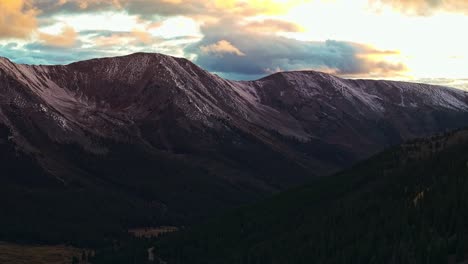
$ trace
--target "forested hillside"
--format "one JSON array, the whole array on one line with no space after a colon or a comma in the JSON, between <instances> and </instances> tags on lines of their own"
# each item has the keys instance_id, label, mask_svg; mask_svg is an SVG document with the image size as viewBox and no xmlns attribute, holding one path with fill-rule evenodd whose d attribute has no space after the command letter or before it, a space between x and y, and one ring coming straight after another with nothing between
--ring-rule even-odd
<instances>
[{"instance_id":1,"label":"forested hillside","mask_svg":"<svg viewBox=\"0 0 468 264\"><path fill-rule=\"evenodd\" d=\"M467 131L462 130L425 139L413 141L385 152L346 171L331 177L319 179L305 187L289 191L253 206L241 208L191 230L167 237L157 245L161 257L171 263L352 263L459 263L467 258L468 248L468 166Z\"/></svg>"}]
</instances>

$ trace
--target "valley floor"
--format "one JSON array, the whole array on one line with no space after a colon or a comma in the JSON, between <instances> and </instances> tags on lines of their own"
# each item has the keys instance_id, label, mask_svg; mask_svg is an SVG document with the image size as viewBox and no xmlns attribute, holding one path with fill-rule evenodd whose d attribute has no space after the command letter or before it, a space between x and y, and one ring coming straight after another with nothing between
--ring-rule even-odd
<instances>
[{"instance_id":1,"label":"valley floor","mask_svg":"<svg viewBox=\"0 0 468 264\"><path fill-rule=\"evenodd\" d=\"M156 238L160 236L161 235L168 233L176 232L180 229L179 228L174 226L160 226L162 227L148 228L139 228L131 229L130 228L129 233L138 238Z\"/></svg>"},{"instance_id":2,"label":"valley floor","mask_svg":"<svg viewBox=\"0 0 468 264\"><path fill-rule=\"evenodd\" d=\"M88 254L89 251L77 248L62 245L52 246L22 245L0 242L0 263L3 264L64 264L73 263L73 257L77 258L75 263L83 264L88 263L83 258L83 253Z\"/></svg>"}]
</instances>

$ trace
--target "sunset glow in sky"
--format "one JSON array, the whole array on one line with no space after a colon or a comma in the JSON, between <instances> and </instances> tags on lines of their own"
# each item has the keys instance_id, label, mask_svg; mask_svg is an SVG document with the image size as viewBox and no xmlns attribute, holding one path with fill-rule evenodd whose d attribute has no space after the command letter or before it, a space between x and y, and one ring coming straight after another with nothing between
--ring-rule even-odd
<instances>
[{"instance_id":1,"label":"sunset glow in sky","mask_svg":"<svg viewBox=\"0 0 468 264\"><path fill-rule=\"evenodd\" d=\"M40 64L62 64L90 58L128 54L140 51L161 53L189 58L203 68L228 78L239 79L255 79L277 71L311 69L329 72L345 77L368 78L380 78L421 81L468 88L468 0L250 0L4 0L0 0L0 55L19 63Z\"/></svg>"}]
</instances>

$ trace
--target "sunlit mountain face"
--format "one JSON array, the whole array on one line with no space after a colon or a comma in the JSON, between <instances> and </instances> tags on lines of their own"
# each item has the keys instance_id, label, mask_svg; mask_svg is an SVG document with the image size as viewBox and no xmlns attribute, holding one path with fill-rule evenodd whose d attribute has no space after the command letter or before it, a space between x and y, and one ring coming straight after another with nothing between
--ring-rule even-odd
<instances>
[{"instance_id":1,"label":"sunlit mountain face","mask_svg":"<svg viewBox=\"0 0 468 264\"><path fill-rule=\"evenodd\" d=\"M278 71L303 70L317 70L350 78L375 78L417 81L466 88L466 69L468 65L468 38L464 31L468 24L468 2L463 0L411 0L407 1L387 0L255 0L251 1L241 0L135 0L0 0L0 55L18 63L37 64L64 64L89 58L122 55L141 51L162 53L186 58L196 63L209 71L230 79L256 79Z\"/></svg>"}]
</instances>

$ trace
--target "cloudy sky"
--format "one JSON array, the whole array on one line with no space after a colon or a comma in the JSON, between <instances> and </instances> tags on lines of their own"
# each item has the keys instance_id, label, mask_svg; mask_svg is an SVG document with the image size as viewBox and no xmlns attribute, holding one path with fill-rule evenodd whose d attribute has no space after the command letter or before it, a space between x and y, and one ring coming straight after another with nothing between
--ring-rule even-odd
<instances>
[{"instance_id":1,"label":"cloudy sky","mask_svg":"<svg viewBox=\"0 0 468 264\"><path fill-rule=\"evenodd\" d=\"M141 51L161 53L188 58L207 70L232 79L255 79L278 71L314 69L352 78L379 78L422 81L468 88L468 3L464 0L210 0L0 0L0 55L19 63L38 64L63 64L96 57L122 55Z\"/></svg>"}]
</instances>

